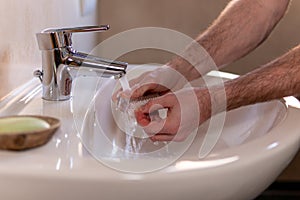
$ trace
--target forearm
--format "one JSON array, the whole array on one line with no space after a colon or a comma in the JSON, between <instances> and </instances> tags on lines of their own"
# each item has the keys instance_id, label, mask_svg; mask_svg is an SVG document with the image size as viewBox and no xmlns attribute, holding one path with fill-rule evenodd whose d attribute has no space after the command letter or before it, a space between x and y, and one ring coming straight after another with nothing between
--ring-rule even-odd
<instances>
[{"instance_id":1,"label":"forearm","mask_svg":"<svg viewBox=\"0 0 300 200\"><path fill-rule=\"evenodd\" d=\"M240 107L281 98L287 96L300 94L300 45L288 53L264 66L261 67L254 71L235 79L227 81L222 85L216 85L209 88L205 87L198 87L194 89L198 99L198 104L201 111L200 114L200 124L212 116L220 112L227 111Z\"/></svg>"},{"instance_id":2,"label":"forearm","mask_svg":"<svg viewBox=\"0 0 300 200\"><path fill-rule=\"evenodd\" d=\"M289 0L234 0L229 4L209 29L199 36L197 40L208 52L212 57L218 67L224 66L244 56L254 49L265 40L276 25L283 16L289 4Z\"/></svg>"},{"instance_id":3,"label":"forearm","mask_svg":"<svg viewBox=\"0 0 300 200\"><path fill-rule=\"evenodd\" d=\"M256 103L263 102L280 98L292 95L296 95L300 93L300 45L286 54L272 62L256 70L238 78L234 80L229 81L225 83L225 89L227 98L227 110L231 110L239 107Z\"/></svg>"},{"instance_id":4,"label":"forearm","mask_svg":"<svg viewBox=\"0 0 300 200\"><path fill-rule=\"evenodd\" d=\"M288 6L289 0L232 0L217 19L204 33L200 34L196 41L206 50L213 60L218 68L220 68L242 57L254 49L267 38L267 37L284 14ZM206 66L208 60L200 54L195 45L192 45L187 48L183 54L194 60L192 64L185 59L177 57L167 64L174 68L186 76L187 80L192 80L202 75L198 73L196 68L204 68L201 72L206 73L214 68L211 66Z\"/></svg>"}]
</instances>

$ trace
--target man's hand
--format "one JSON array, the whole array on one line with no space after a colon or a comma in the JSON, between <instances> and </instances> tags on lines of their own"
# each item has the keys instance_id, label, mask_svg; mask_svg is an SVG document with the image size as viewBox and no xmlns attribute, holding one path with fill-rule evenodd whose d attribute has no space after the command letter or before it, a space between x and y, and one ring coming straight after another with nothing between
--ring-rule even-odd
<instances>
[{"instance_id":1,"label":"man's hand","mask_svg":"<svg viewBox=\"0 0 300 200\"><path fill-rule=\"evenodd\" d=\"M186 88L174 93L168 93L162 96L149 101L148 103L138 109L135 113L137 121L144 129L144 130L149 136L152 141L182 141L186 139L197 127L211 117L211 113L210 98L209 93L207 89L202 89ZM158 112L162 109L167 109L167 116L164 120L158 116Z\"/></svg>"},{"instance_id":2,"label":"man's hand","mask_svg":"<svg viewBox=\"0 0 300 200\"><path fill-rule=\"evenodd\" d=\"M122 91L121 89L114 93L112 97L113 101L116 101L120 97L131 99L137 99L140 97L146 96L151 94L162 95L172 90L173 91L177 90L183 87L187 82L184 77L178 72L172 68L167 66L163 66L152 71L149 71L144 73L138 77L134 79L129 82L131 89L130 91Z\"/></svg>"}]
</instances>

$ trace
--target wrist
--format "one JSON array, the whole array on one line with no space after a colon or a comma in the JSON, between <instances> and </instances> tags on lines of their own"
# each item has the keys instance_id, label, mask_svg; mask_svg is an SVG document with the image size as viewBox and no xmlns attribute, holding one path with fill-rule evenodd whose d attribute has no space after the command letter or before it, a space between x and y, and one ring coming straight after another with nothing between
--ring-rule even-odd
<instances>
[{"instance_id":1,"label":"wrist","mask_svg":"<svg viewBox=\"0 0 300 200\"><path fill-rule=\"evenodd\" d=\"M227 110L227 98L225 90L226 89L222 86L216 86L208 88L206 87L196 88L194 89L197 96L199 108L200 110L200 123L208 119L212 116L219 113Z\"/></svg>"},{"instance_id":2,"label":"wrist","mask_svg":"<svg viewBox=\"0 0 300 200\"><path fill-rule=\"evenodd\" d=\"M194 66L192 66L189 62L182 58L178 56L177 56L174 58L166 64L166 65L175 70L184 76L187 80L187 81L191 81L201 77L201 75Z\"/></svg>"}]
</instances>

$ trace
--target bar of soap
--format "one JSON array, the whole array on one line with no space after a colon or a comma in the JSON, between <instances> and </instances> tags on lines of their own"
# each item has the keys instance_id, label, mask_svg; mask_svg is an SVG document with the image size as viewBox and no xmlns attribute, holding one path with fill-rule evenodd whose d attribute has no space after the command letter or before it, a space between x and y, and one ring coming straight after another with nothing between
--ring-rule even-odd
<instances>
[{"instance_id":1,"label":"bar of soap","mask_svg":"<svg viewBox=\"0 0 300 200\"><path fill-rule=\"evenodd\" d=\"M41 146L47 143L51 138L56 131L60 126L60 120L55 118L46 116L30 115L22 115L24 116L16 115L18 116L0 117L0 150L9 150L18 151L25 150Z\"/></svg>"},{"instance_id":2,"label":"bar of soap","mask_svg":"<svg viewBox=\"0 0 300 200\"><path fill-rule=\"evenodd\" d=\"M0 119L0 134L17 134L27 132L34 132L44 130L50 128L50 124L48 123L44 120L38 118L30 117L11 117L7 118L4 118Z\"/></svg>"}]
</instances>

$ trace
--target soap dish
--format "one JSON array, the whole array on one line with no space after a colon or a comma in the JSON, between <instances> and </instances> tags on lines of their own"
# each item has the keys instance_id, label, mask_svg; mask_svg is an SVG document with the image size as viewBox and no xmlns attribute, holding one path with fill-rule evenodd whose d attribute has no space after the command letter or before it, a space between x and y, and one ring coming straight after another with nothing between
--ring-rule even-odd
<instances>
[{"instance_id":1,"label":"soap dish","mask_svg":"<svg viewBox=\"0 0 300 200\"><path fill-rule=\"evenodd\" d=\"M46 116L26 115L15 115L17 116L0 117L0 149L5 150L11 150L18 151L25 150L40 146L45 144L51 139L53 135L60 126L60 122L58 119Z\"/></svg>"}]
</instances>

